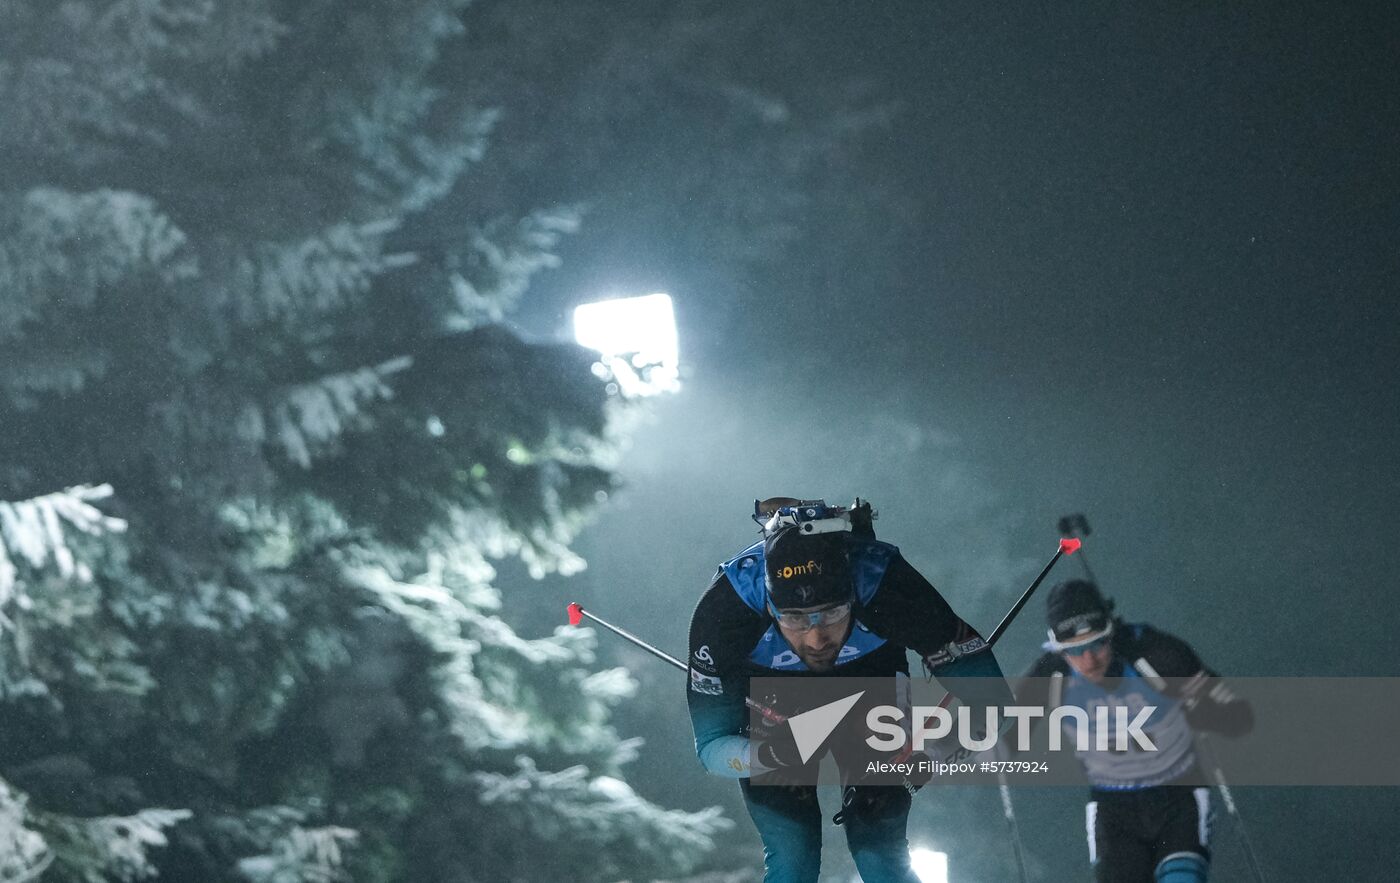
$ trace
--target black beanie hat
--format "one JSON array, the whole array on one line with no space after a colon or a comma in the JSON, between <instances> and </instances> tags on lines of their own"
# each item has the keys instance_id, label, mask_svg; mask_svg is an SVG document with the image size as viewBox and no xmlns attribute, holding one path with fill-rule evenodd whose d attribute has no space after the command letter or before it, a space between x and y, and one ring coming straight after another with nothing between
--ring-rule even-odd
<instances>
[{"instance_id":1,"label":"black beanie hat","mask_svg":"<svg viewBox=\"0 0 1400 883\"><path fill-rule=\"evenodd\" d=\"M803 534L795 527L786 527L764 540L764 555L768 593L773 606L780 610L820 606L849 600L854 592L846 544L846 533Z\"/></svg>"},{"instance_id":2,"label":"black beanie hat","mask_svg":"<svg viewBox=\"0 0 1400 883\"><path fill-rule=\"evenodd\" d=\"M1113 607L1112 602L1104 598L1095 584L1084 580L1070 580L1056 584L1051 590L1047 600L1047 622L1052 640L1058 642L1072 641L1075 637L1103 631L1110 626Z\"/></svg>"}]
</instances>

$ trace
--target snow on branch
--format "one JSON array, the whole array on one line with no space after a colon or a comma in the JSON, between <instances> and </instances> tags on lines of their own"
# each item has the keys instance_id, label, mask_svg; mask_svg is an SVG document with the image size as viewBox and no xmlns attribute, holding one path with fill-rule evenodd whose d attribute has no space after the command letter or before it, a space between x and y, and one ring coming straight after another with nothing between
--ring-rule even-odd
<instances>
[{"instance_id":1,"label":"snow on branch","mask_svg":"<svg viewBox=\"0 0 1400 883\"><path fill-rule=\"evenodd\" d=\"M408 357L399 357L377 365L331 375L282 389L267 410L273 438L292 462L309 469L315 452L333 445L346 430L353 428L363 428L368 422L363 406L367 403L391 398L394 391L383 381L387 376L405 370L413 361ZM250 413L248 422L256 439L261 440L267 431L261 414Z\"/></svg>"},{"instance_id":2,"label":"snow on branch","mask_svg":"<svg viewBox=\"0 0 1400 883\"><path fill-rule=\"evenodd\" d=\"M39 827L54 848L66 879L80 880L84 883L102 883L109 880L137 881L157 877L157 871L147 854L148 850L169 845L165 830L193 816L187 809L147 808L128 816L106 816L90 818L44 814Z\"/></svg>"},{"instance_id":3,"label":"snow on branch","mask_svg":"<svg viewBox=\"0 0 1400 883\"><path fill-rule=\"evenodd\" d=\"M82 194L40 187L19 196L7 195L0 199L0 310L0 339L18 336L25 323L38 318L45 306L66 312L90 308L104 289L150 271L167 283L190 276L196 269L183 232L148 198L134 193L105 189Z\"/></svg>"},{"instance_id":4,"label":"snow on branch","mask_svg":"<svg viewBox=\"0 0 1400 883\"><path fill-rule=\"evenodd\" d=\"M0 780L0 879L8 883L18 883L37 880L54 860L54 854L42 836L28 826L30 821L27 805L28 799L24 794L12 789L4 780Z\"/></svg>"},{"instance_id":5,"label":"snow on branch","mask_svg":"<svg viewBox=\"0 0 1400 883\"><path fill-rule=\"evenodd\" d=\"M289 242L265 242L230 257L226 287L220 295L230 300L236 318L244 324L257 325L270 321L302 320L320 322L327 313L344 309L370 289L374 277L384 270L403 264L406 255L382 256L383 238L397 226L385 221L364 224L339 223L300 240Z\"/></svg>"},{"instance_id":6,"label":"snow on branch","mask_svg":"<svg viewBox=\"0 0 1400 883\"><path fill-rule=\"evenodd\" d=\"M15 502L0 501L0 608L13 598L19 572L16 561L24 562L37 571L53 565L63 578L74 578L85 581L91 579L91 572L85 564L76 560L66 541L65 528L71 528L94 536L125 531L127 524L124 520L107 515L91 504L110 497L114 491L109 484L70 487L60 492Z\"/></svg>"},{"instance_id":7,"label":"snow on branch","mask_svg":"<svg viewBox=\"0 0 1400 883\"><path fill-rule=\"evenodd\" d=\"M479 799L506 831L547 842L606 843L608 848L591 852L591 866L574 867L577 879L617 879L629 869L650 880L648 862L656 869L692 869L715 844L716 838L733 826L717 806L695 812L661 809L640 796L626 783L610 776L594 776L582 765L557 771L541 770L529 756L518 756L514 773L476 772L468 774L480 790Z\"/></svg>"},{"instance_id":8,"label":"snow on branch","mask_svg":"<svg viewBox=\"0 0 1400 883\"><path fill-rule=\"evenodd\" d=\"M334 826L307 828L294 826L278 843L274 853L241 859L237 863L237 872L251 883L334 883L352 879L344 869L343 846L353 845L359 836L356 830Z\"/></svg>"},{"instance_id":9,"label":"snow on branch","mask_svg":"<svg viewBox=\"0 0 1400 883\"><path fill-rule=\"evenodd\" d=\"M575 232L581 224L582 211L574 206L560 206L549 210L538 210L522 219L497 219L470 232L466 244L468 248L461 265L451 276L451 284L459 316L457 325L465 329L485 323L500 321L528 287L531 279L539 271L557 266L560 260L555 250L563 236Z\"/></svg>"}]
</instances>

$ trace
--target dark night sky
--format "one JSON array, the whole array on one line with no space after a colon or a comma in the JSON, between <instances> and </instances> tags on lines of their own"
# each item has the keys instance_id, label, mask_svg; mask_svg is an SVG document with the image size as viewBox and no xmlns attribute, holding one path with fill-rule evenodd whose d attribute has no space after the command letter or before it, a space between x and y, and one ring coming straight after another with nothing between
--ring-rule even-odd
<instances>
[{"instance_id":1,"label":"dark night sky","mask_svg":"<svg viewBox=\"0 0 1400 883\"><path fill-rule=\"evenodd\" d=\"M688 384L678 396L654 404L622 471L628 483L580 543L591 570L563 584L519 588L551 603L576 595L680 653L692 604L719 562L750 540L745 510L754 497L781 494L871 497L884 514L876 528L934 580L962 613L987 630L1053 547L1056 517L1084 510L1095 526L1090 560L1123 612L1185 636L1222 672L1253 675L1399 675L1395 586L1400 409L1396 401L1400 115L1394 10L1348 4L1264 12L1261 5L1175 4L1142 10L1100 2L1003 10L921 3L821 5L795 26L830 78L869 77L902 108L895 121L842 177L896 197L825 219L791 259L791 285L759 296L738 293L699 254L666 249L663 230L626 219L646 216L643 192L605 202L528 305L521 324L538 333L557 333L572 305L609 292L667 290L677 299ZM1326 879L1334 838L1391 851L1394 792L1252 790L1243 798L1277 879ZM749 831L729 785L706 780L690 761L680 682L654 663L618 652L644 684L642 707L618 719L650 740L634 774L642 790L662 794L679 779L695 803L724 802ZM1051 880L1081 873L1079 794L1026 798L1027 842ZM1033 655L1043 607L1034 603L997 656L1018 671ZM755 68L777 95L815 88L775 53L771 70ZM1233 843L1222 847L1222 880L1241 868ZM986 795L969 799L993 829L997 812ZM1386 857L1360 879L1381 879Z\"/></svg>"}]
</instances>

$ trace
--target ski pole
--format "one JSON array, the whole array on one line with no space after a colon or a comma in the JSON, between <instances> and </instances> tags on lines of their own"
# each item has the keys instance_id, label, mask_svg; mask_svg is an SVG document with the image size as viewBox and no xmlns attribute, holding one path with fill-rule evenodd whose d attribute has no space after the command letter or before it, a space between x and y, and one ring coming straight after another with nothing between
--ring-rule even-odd
<instances>
[{"instance_id":1,"label":"ski pole","mask_svg":"<svg viewBox=\"0 0 1400 883\"><path fill-rule=\"evenodd\" d=\"M1002 636L1058 561L1064 555L1073 555L1081 550L1082 541L1076 538L1062 538L1055 553L1035 579L999 623L988 638L986 642L989 648Z\"/></svg>"},{"instance_id":2,"label":"ski pole","mask_svg":"<svg viewBox=\"0 0 1400 883\"><path fill-rule=\"evenodd\" d=\"M1010 789L1004 772L999 772L998 777L1004 817L1007 823L1013 842L1019 880L1023 883L1028 883L1029 879L1022 840L1019 833L1019 828L1012 802Z\"/></svg>"},{"instance_id":3,"label":"ski pole","mask_svg":"<svg viewBox=\"0 0 1400 883\"><path fill-rule=\"evenodd\" d=\"M1001 637L1061 556L1065 554L1073 555L1081 550L1082 540L1072 537L1066 537L1061 539L1055 554L994 630L987 641L989 648ZM1010 790L1005 773L998 771L998 784L1004 816L1013 841L1019 880L1028 883L1029 878L1019 826L1015 813Z\"/></svg>"},{"instance_id":4,"label":"ski pole","mask_svg":"<svg viewBox=\"0 0 1400 883\"><path fill-rule=\"evenodd\" d=\"M1204 734L1197 734L1197 742L1212 768L1214 779L1228 813L1234 822L1246 855L1246 859L1256 883L1265 883L1265 878L1244 822L1218 759Z\"/></svg>"},{"instance_id":5,"label":"ski pole","mask_svg":"<svg viewBox=\"0 0 1400 883\"><path fill-rule=\"evenodd\" d=\"M570 626L579 626L585 617L682 671L690 671L685 663L650 644L629 632L608 622L585 609L576 602L571 602L567 609ZM787 718L769 707L746 696L745 704L756 711L771 723L780 724Z\"/></svg>"},{"instance_id":6,"label":"ski pole","mask_svg":"<svg viewBox=\"0 0 1400 883\"><path fill-rule=\"evenodd\" d=\"M585 617L609 630L635 645L677 668L683 671L688 671L687 665L678 659L668 654L627 631L616 626L606 621L586 610L576 602L571 602L567 608L570 626L578 626Z\"/></svg>"}]
</instances>

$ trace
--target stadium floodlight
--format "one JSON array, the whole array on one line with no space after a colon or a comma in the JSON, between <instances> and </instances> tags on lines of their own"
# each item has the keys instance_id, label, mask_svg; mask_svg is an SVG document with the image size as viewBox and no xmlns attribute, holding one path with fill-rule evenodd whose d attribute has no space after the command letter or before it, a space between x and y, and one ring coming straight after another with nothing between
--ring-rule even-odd
<instances>
[{"instance_id":1,"label":"stadium floodlight","mask_svg":"<svg viewBox=\"0 0 1400 883\"><path fill-rule=\"evenodd\" d=\"M574 312L575 339L581 345L599 352L601 368L617 383L620 391L626 396L643 396L679 390L678 353L678 335L671 298L664 292L639 297L615 299L579 305Z\"/></svg>"},{"instance_id":2,"label":"stadium floodlight","mask_svg":"<svg viewBox=\"0 0 1400 883\"><path fill-rule=\"evenodd\" d=\"M910 860L912 870L921 883L948 883L948 856L944 853L925 848L915 848L910 851Z\"/></svg>"}]
</instances>

